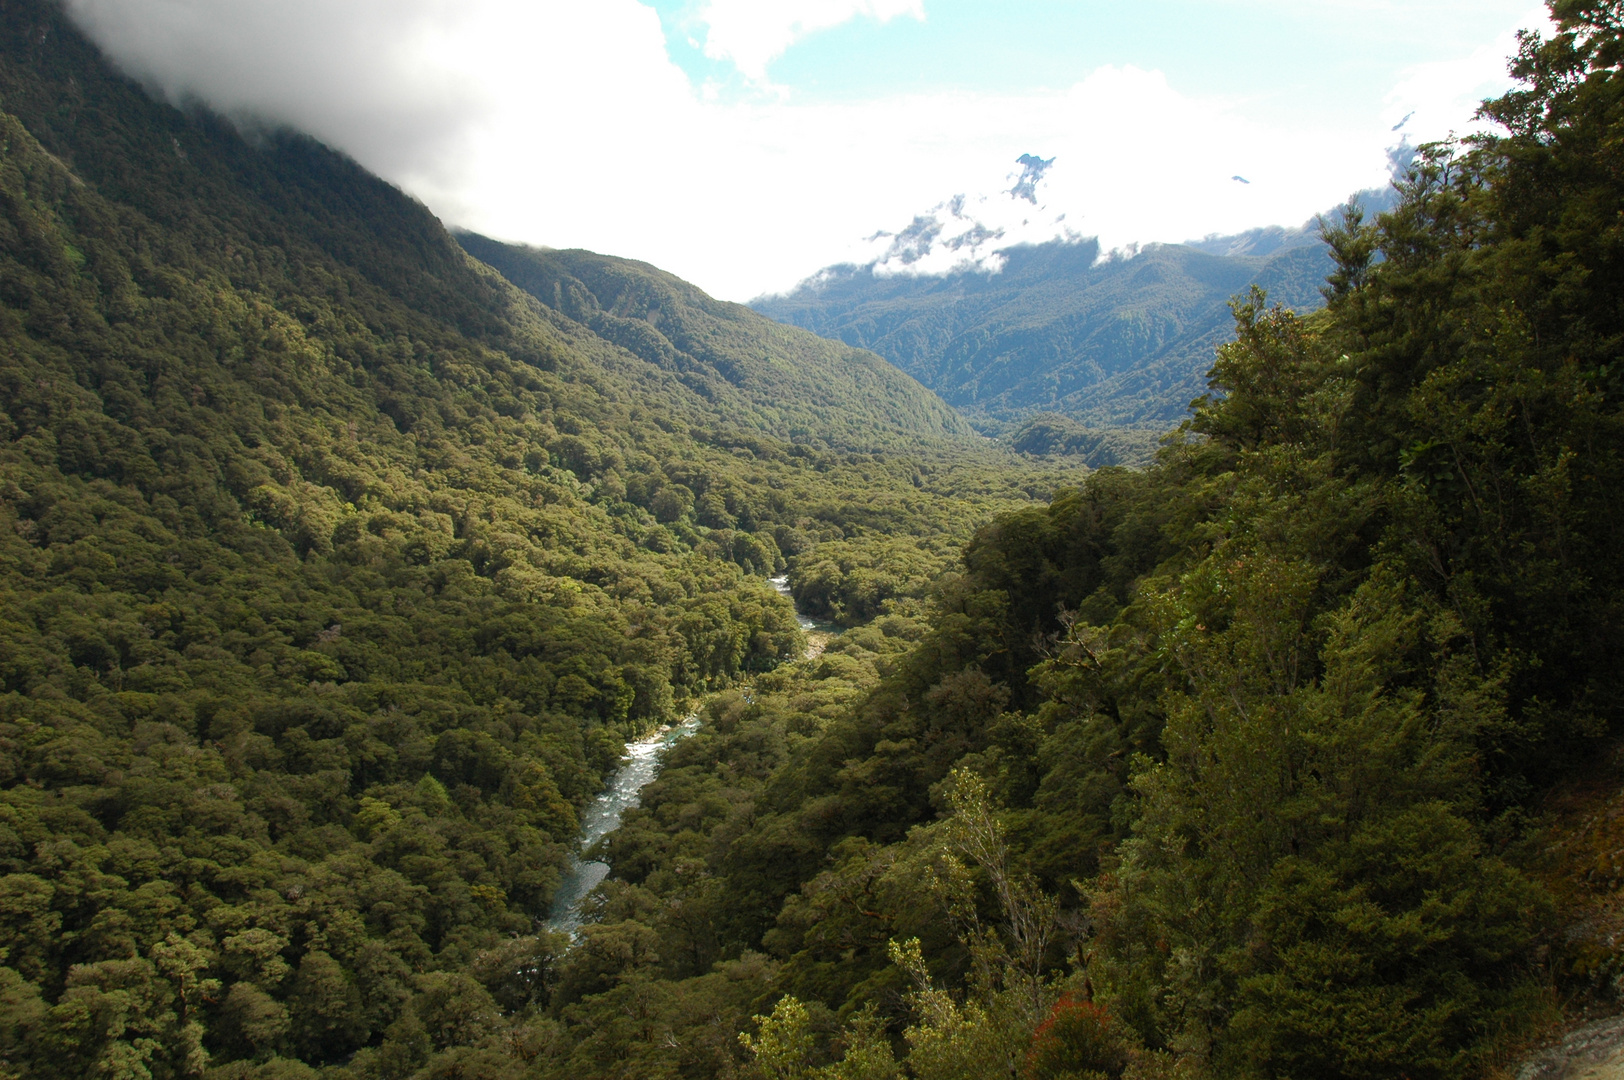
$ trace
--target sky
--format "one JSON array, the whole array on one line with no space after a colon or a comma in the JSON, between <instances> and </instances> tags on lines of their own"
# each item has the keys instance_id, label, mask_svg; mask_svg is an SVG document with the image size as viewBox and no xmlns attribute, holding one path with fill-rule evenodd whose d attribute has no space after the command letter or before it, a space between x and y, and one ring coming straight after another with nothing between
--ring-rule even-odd
<instances>
[{"instance_id":1,"label":"sky","mask_svg":"<svg viewBox=\"0 0 1624 1080\"><path fill-rule=\"evenodd\" d=\"M937 273L968 265L995 273L1000 247L1055 238L1098 238L1106 251L1303 222L1360 189L1384 185L1390 148L1470 131L1477 102L1505 90L1516 29L1545 26L1543 7L1518 0L764 0L65 0L70 14L120 67L175 103L201 102L250 127L293 127L319 138L423 201L449 225L543 247L580 247L651 262L732 301L785 290L834 262L874 263L881 273Z\"/></svg>"}]
</instances>

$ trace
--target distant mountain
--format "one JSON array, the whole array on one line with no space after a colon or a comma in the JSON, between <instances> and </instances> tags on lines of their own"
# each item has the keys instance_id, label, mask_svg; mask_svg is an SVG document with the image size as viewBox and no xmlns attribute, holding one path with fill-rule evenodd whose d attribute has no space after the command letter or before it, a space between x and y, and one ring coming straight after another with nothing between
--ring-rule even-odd
<instances>
[{"instance_id":1,"label":"distant mountain","mask_svg":"<svg viewBox=\"0 0 1624 1080\"><path fill-rule=\"evenodd\" d=\"M1272 299L1301 312L1321 305L1320 287L1332 264L1311 223L1295 229L1275 227L1179 245L1151 245L1131 255L1102 255L1096 242L1054 241L1005 249L1002 271L966 270L938 276L881 273L870 266L839 265L822 270L787 295L762 297L750 304L758 313L879 353L984 426L997 427L1041 412L1058 413L1093 427L1166 428L1182 417L1190 400L1204 392L1215 348L1231 336L1229 300L1255 284L1265 288ZM1384 196L1368 192L1364 202L1385 205Z\"/></svg>"},{"instance_id":2,"label":"distant mountain","mask_svg":"<svg viewBox=\"0 0 1624 1080\"><path fill-rule=\"evenodd\" d=\"M935 394L876 355L773 322L742 305L715 300L693 285L645 263L578 250L560 251L505 244L470 232L457 235L462 247L542 303L681 382L734 419L791 438L819 437L849 446L871 446L907 438L970 434L969 424Z\"/></svg>"},{"instance_id":3,"label":"distant mountain","mask_svg":"<svg viewBox=\"0 0 1624 1080\"><path fill-rule=\"evenodd\" d=\"M1317 218L1295 227L1267 226L1228 236L1210 235L1200 240L1187 241L1184 245L1212 254L1223 256L1268 256L1291 248L1317 246L1320 242ZM1368 219L1397 206L1400 195L1396 187L1390 185L1383 189L1368 189L1353 196ZM1414 156L1413 149L1406 142L1388 152L1394 178L1401 176Z\"/></svg>"}]
</instances>

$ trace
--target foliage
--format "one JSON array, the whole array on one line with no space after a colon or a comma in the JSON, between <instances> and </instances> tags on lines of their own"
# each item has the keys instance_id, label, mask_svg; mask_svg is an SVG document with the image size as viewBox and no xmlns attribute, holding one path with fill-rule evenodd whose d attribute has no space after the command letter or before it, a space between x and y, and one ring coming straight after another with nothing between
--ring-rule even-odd
<instances>
[{"instance_id":1,"label":"foliage","mask_svg":"<svg viewBox=\"0 0 1624 1080\"><path fill-rule=\"evenodd\" d=\"M0 566L0 977L5 1058L32 1076L303 1075L312 1067L394 1076L420 1069L503 1073L559 1044L572 1000L599 993L646 999L659 954L635 920L606 920L599 949L571 952L539 928L588 802L628 736L681 715L705 694L764 676L805 648L789 605L762 579L821 541L882 529L964 537L977 519L1050 490L1054 480L957 441L953 414L873 359L754 318L741 319L728 348L812 365L827 394L799 412L689 384L521 293L462 250L420 206L313 142L284 132L247 140L219 118L160 106L106 66L51 3L18 2L0 16ZM732 956L718 972L703 963L686 1032L723 1007L743 1020L761 992L763 965ZM860 391L866 404L914 395L911 407L851 413Z\"/></svg>"},{"instance_id":2,"label":"foliage","mask_svg":"<svg viewBox=\"0 0 1624 1080\"><path fill-rule=\"evenodd\" d=\"M1618 627L1616 313L1613 244L1616 13L1607 5L1562 5L1556 39L1527 38L1516 66L1525 88L1487 106L1509 134L1423 150L1395 208L1370 222L1351 210L1326 227L1335 266L1326 310L1305 319L1255 291L1235 303L1236 339L1222 348L1188 427L1145 473L1102 470L1049 504L1001 516L966 547L962 572L939 578L927 634L811 742L790 747L751 801L750 826L713 829L711 851L745 906L779 903L778 924L761 939L782 960L784 988L844 1013L890 1001L915 1076L1001 1073L1038 1020L996 1011L976 952L1016 941L984 930L1004 895L990 865L940 845L964 820L956 777L968 768L997 802L1011 876L1062 900L1036 986L1070 979L1149 1049L1109 1062L1114 1070L1236 1076L1478 1076L1552 1012L1540 952L1552 929L1552 902L1531 877L1525 830L1532 801L1616 731L1619 708L1606 665ZM1572 953L1575 974L1604 993L1610 962L1589 945Z\"/></svg>"},{"instance_id":3,"label":"foliage","mask_svg":"<svg viewBox=\"0 0 1624 1080\"><path fill-rule=\"evenodd\" d=\"M1150 465L1153 461L1161 432L1155 429L1109 428L1090 428L1055 413L1039 413L1028 418L1006 436L1010 446L1021 454L1047 456L1061 455L1079 457L1094 467Z\"/></svg>"},{"instance_id":4,"label":"foliage","mask_svg":"<svg viewBox=\"0 0 1624 1080\"><path fill-rule=\"evenodd\" d=\"M1557 940L1549 880L1566 910L1606 910L1607 845L1530 829L1540 799L1617 734L1621 578L1617 254L1618 13L1610 3L1559 4L1556 37L1523 39L1518 90L1486 107L1506 133L1423 151L1393 211L1326 226L1335 264L1326 309L1306 317L1248 292L1188 423L1145 469L1070 474L964 441L912 390L840 423L822 398L770 405L760 387L775 354L853 367L847 387L889 377L837 347L794 340L645 267L581 253L490 252L559 289L539 302L459 250L418 207L303 139L246 143L216 120L157 107L103 68L49 7L14 0L4 10L0 351L0 1055L25 1077L614 1077L1481 1076L1553 1011L1548 956L1567 987L1608 994L1618 957L1583 933ZM629 734L691 708L703 718L600 850L614 867L574 945L539 926L585 805ZM801 601L848 627L815 657L763 575L786 570Z\"/></svg>"},{"instance_id":5,"label":"foliage","mask_svg":"<svg viewBox=\"0 0 1624 1080\"><path fill-rule=\"evenodd\" d=\"M1061 1080L1077 1077L1090 1078L1120 1076L1128 1062L1127 1049L1108 1012L1098 1005L1066 994L1059 999L1033 1034L1032 1045L1023 1064L1022 1074L1025 1080Z\"/></svg>"},{"instance_id":6,"label":"foliage","mask_svg":"<svg viewBox=\"0 0 1624 1080\"><path fill-rule=\"evenodd\" d=\"M959 546L944 537L885 536L826 542L794 561L787 581L798 608L814 617L845 626L865 624L887 613L920 613L936 579L948 571L956 560Z\"/></svg>"},{"instance_id":7,"label":"foliage","mask_svg":"<svg viewBox=\"0 0 1624 1080\"><path fill-rule=\"evenodd\" d=\"M942 401L875 355L775 324L743 306L715 301L693 286L647 265L582 251L555 251L505 245L474 234L457 235L464 249L500 271L522 290L648 363L673 372L682 383L718 405L731 405L733 414L752 417L763 431L804 439L815 435L855 447L912 447L920 434L969 434L968 424Z\"/></svg>"}]
</instances>

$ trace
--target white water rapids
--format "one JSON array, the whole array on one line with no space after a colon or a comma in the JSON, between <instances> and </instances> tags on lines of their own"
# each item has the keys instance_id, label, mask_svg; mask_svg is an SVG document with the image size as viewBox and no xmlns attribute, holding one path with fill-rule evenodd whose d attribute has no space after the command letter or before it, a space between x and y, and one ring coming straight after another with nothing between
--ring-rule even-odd
<instances>
[{"instance_id":1,"label":"white water rapids","mask_svg":"<svg viewBox=\"0 0 1624 1080\"><path fill-rule=\"evenodd\" d=\"M796 604L795 616L801 630L808 633L819 632L829 634L839 634L840 628L834 624L820 621L807 615ZM770 584L782 595L795 603L788 582L788 574L768 579Z\"/></svg>"},{"instance_id":2,"label":"white water rapids","mask_svg":"<svg viewBox=\"0 0 1624 1080\"><path fill-rule=\"evenodd\" d=\"M678 725L664 729L644 739L627 744L624 762L611 778L605 791L594 800L582 818L579 850L585 854L620 825L623 812L640 805L640 791L656 778L665 750L698 730L701 721L696 713ZM552 902L547 928L576 937L584 920L582 902L606 878L611 868L606 862L578 857L572 858ZM797 607L794 613L803 632L838 632L838 628L808 617ZM790 597L787 575L768 579L783 596Z\"/></svg>"},{"instance_id":3,"label":"white water rapids","mask_svg":"<svg viewBox=\"0 0 1624 1080\"><path fill-rule=\"evenodd\" d=\"M676 726L664 729L645 739L627 744L627 759L612 777L606 790L595 799L583 816L579 850L586 852L620 826L623 811L640 805L640 791L656 777L664 750L699 729L700 721L695 713ZM572 860L554 897L547 926L575 937L583 921L582 901L609 874L610 866L605 862L577 857Z\"/></svg>"}]
</instances>

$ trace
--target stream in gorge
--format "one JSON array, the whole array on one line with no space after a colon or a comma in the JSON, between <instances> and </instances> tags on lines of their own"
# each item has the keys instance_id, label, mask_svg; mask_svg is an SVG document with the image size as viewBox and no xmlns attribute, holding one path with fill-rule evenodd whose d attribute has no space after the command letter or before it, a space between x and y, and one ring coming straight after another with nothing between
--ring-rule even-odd
<instances>
[{"instance_id":1,"label":"stream in gorge","mask_svg":"<svg viewBox=\"0 0 1624 1080\"><path fill-rule=\"evenodd\" d=\"M821 622L805 614L795 602L788 583L788 574L770 578L769 582L781 595L790 600L795 607L795 615L801 630L809 634L832 634L838 630L833 624Z\"/></svg>"},{"instance_id":2,"label":"stream in gorge","mask_svg":"<svg viewBox=\"0 0 1624 1080\"><path fill-rule=\"evenodd\" d=\"M666 727L648 737L626 745L626 756L604 791L595 798L582 817L579 850L583 854L572 859L554 897L546 927L576 937L585 919L582 905L587 896L604 880L612 868L604 861L582 857L620 825L623 812L640 805L640 791L656 778L664 752L677 742L693 734L701 726L697 712L674 726ZM797 606L795 610L798 625L810 637L806 657L816 656L839 628L806 616ZM769 579L774 588L793 602L785 576Z\"/></svg>"},{"instance_id":3,"label":"stream in gorge","mask_svg":"<svg viewBox=\"0 0 1624 1080\"><path fill-rule=\"evenodd\" d=\"M606 790L597 797L583 815L579 846L581 853L588 853L598 842L619 827L623 812L640 804L640 791L656 777L664 751L699 728L699 715L692 714L676 726L668 727L644 739L627 744L624 764L614 773ZM547 927L576 937L583 920L582 901L609 874L610 866L602 861L577 857L573 858L555 894Z\"/></svg>"}]
</instances>

